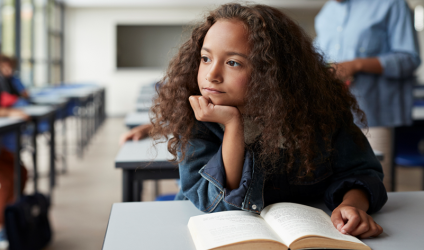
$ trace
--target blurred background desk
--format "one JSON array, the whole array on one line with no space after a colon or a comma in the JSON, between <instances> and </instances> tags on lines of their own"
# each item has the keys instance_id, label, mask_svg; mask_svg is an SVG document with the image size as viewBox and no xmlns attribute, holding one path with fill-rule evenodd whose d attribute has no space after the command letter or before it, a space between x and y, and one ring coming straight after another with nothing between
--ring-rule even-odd
<instances>
[{"instance_id":1,"label":"blurred background desk","mask_svg":"<svg viewBox=\"0 0 424 250\"><path fill-rule=\"evenodd\" d=\"M31 105L29 106L19 107L19 109L26 113L31 119L34 125L33 130L28 132L31 134L33 151L32 153L33 157L33 165L34 191L37 192L38 190L37 182L38 178L38 172L37 149L37 136L45 131L43 130L45 129L49 132L50 136L49 143L50 151L49 184L50 194L55 184L56 169L55 164L55 152L56 148L55 141L55 128L54 124L56 112L59 108L52 106L41 106ZM47 128L43 128L40 126L43 121L47 121Z\"/></svg>"},{"instance_id":2,"label":"blurred background desk","mask_svg":"<svg viewBox=\"0 0 424 250\"><path fill-rule=\"evenodd\" d=\"M140 125L150 123L150 119L149 114L148 112L133 112L128 114L127 114L125 118L125 124L127 127L131 129Z\"/></svg>"},{"instance_id":3,"label":"blurred background desk","mask_svg":"<svg viewBox=\"0 0 424 250\"><path fill-rule=\"evenodd\" d=\"M143 180L151 179L155 180L164 179L175 179L179 178L179 174L178 165L167 161L173 157L167 150L167 143L161 143L156 146L156 149L152 148L152 138L148 138L140 141L127 141L120 149L118 154L115 159L115 167L122 169L122 202L141 201L141 194L143 187ZM156 197L158 193L158 187L156 184Z\"/></svg>"}]
</instances>

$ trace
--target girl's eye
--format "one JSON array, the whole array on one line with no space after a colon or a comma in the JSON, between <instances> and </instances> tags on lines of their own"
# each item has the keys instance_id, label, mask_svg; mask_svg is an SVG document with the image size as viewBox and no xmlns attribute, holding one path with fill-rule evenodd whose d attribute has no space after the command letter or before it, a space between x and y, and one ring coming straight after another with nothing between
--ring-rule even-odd
<instances>
[{"instance_id":1,"label":"girl's eye","mask_svg":"<svg viewBox=\"0 0 424 250\"><path fill-rule=\"evenodd\" d=\"M211 61L208 57L204 56L202 56L201 59L203 62L207 62L206 63Z\"/></svg>"},{"instance_id":2,"label":"girl's eye","mask_svg":"<svg viewBox=\"0 0 424 250\"><path fill-rule=\"evenodd\" d=\"M234 61L229 61L226 63L232 67L237 67L242 65Z\"/></svg>"}]
</instances>

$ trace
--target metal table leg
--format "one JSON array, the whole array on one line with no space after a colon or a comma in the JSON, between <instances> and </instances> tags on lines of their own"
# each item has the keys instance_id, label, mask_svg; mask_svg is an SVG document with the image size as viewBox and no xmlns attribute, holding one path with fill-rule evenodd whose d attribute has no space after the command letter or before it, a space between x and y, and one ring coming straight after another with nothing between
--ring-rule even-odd
<instances>
[{"instance_id":1,"label":"metal table leg","mask_svg":"<svg viewBox=\"0 0 424 250\"><path fill-rule=\"evenodd\" d=\"M141 197L142 192L143 188L143 180L134 180L133 183L133 197L132 201L138 202L142 200Z\"/></svg>"},{"instance_id":2,"label":"metal table leg","mask_svg":"<svg viewBox=\"0 0 424 250\"><path fill-rule=\"evenodd\" d=\"M50 197L52 194L53 188L55 185L56 172L55 165L55 125L55 117L53 114L49 120L50 138L50 186L49 184L50 192Z\"/></svg>"},{"instance_id":3,"label":"metal table leg","mask_svg":"<svg viewBox=\"0 0 424 250\"><path fill-rule=\"evenodd\" d=\"M37 153L37 144L38 126L38 122L34 122L34 129L32 137L33 153L32 151L33 163L33 172L34 170L33 176L34 188L34 192L38 192L38 172Z\"/></svg>"},{"instance_id":4,"label":"metal table leg","mask_svg":"<svg viewBox=\"0 0 424 250\"><path fill-rule=\"evenodd\" d=\"M14 154L14 195L16 200L20 198L22 195L22 184L21 179L22 181L21 174L22 176L21 165L21 160L20 156L21 146L21 133L20 129L15 132L15 136L16 148Z\"/></svg>"},{"instance_id":5,"label":"metal table leg","mask_svg":"<svg viewBox=\"0 0 424 250\"><path fill-rule=\"evenodd\" d=\"M133 190L134 174L134 170L123 170L123 179L122 184L123 198L123 202L129 202L133 201Z\"/></svg>"},{"instance_id":6,"label":"metal table leg","mask_svg":"<svg viewBox=\"0 0 424 250\"><path fill-rule=\"evenodd\" d=\"M391 154L391 169L390 178L391 176L390 185L390 190L393 192L395 192L396 186L396 164L395 160L396 152L396 146L395 148L396 142L395 138L396 134L396 131L395 133L396 128L392 128L392 132L391 130L392 135Z\"/></svg>"}]
</instances>

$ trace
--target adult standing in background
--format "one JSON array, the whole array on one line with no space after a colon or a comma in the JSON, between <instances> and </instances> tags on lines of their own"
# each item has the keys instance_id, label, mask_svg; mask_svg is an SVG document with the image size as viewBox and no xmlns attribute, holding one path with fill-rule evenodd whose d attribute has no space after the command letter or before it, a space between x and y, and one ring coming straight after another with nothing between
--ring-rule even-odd
<instances>
[{"instance_id":1,"label":"adult standing in background","mask_svg":"<svg viewBox=\"0 0 424 250\"><path fill-rule=\"evenodd\" d=\"M390 190L390 170L392 137L391 128L411 124L412 118L411 114L413 103L412 89L415 82L414 72L421 62L419 56L418 47L409 7L404 0L333 0L327 2L315 19L315 27L317 35L316 42L317 48L323 52L327 61L333 63L339 77L346 81L358 101L360 107L367 115L369 130L367 136L373 149L384 153L383 170L385 174L384 182L386 189Z\"/></svg>"}]
</instances>

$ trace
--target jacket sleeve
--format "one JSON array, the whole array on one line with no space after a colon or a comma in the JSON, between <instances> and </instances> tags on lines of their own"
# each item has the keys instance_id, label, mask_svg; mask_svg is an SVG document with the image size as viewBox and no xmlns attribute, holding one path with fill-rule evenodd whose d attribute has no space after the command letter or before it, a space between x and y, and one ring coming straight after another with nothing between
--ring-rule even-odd
<instances>
[{"instance_id":1,"label":"jacket sleeve","mask_svg":"<svg viewBox=\"0 0 424 250\"><path fill-rule=\"evenodd\" d=\"M325 196L325 203L330 210L335 209L342 201L344 194L351 189L358 188L363 190L367 193L369 200L369 208L367 213L374 213L381 209L387 200L387 192L382 182L383 176L382 168L368 142L367 138L362 134L355 141L353 135L343 128L334 136L334 151L333 156L334 161L333 174L330 186L327 188Z\"/></svg>"},{"instance_id":2,"label":"jacket sleeve","mask_svg":"<svg viewBox=\"0 0 424 250\"><path fill-rule=\"evenodd\" d=\"M221 149L222 140L215 135L206 127L199 122L193 133L192 139L190 139L189 144L185 149L186 153L179 166L182 193L187 198L200 210L206 212L212 212L241 209L251 178L251 169L253 165L249 152L245 152L245 159L243 167L243 172L240 185L237 189L229 190L225 188L226 176L222 156L222 147ZM178 157L182 156L181 152L178 152Z\"/></svg>"},{"instance_id":3,"label":"jacket sleeve","mask_svg":"<svg viewBox=\"0 0 424 250\"><path fill-rule=\"evenodd\" d=\"M412 76L415 69L417 69L421 62L419 55L417 38L412 23L412 18L408 7L405 1L395 1L389 11L387 18L387 33L390 49L390 53L380 55L378 58L383 68L383 76L396 79L410 77Z\"/></svg>"}]
</instances>

